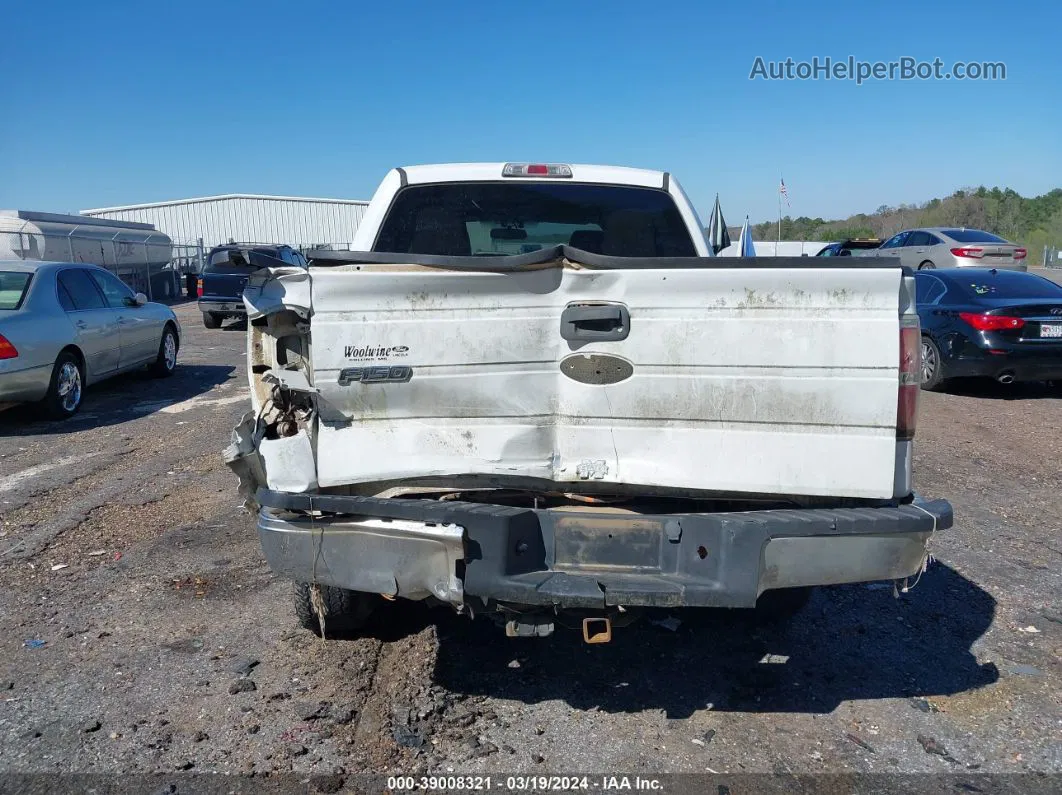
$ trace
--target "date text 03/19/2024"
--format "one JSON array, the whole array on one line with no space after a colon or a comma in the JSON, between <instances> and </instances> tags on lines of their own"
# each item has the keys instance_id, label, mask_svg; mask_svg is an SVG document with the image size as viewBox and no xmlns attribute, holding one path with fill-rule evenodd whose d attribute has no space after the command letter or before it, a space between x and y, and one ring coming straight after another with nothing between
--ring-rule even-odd
<instances>
[{"instance_id":1,"label":"date text 03/19/2024","mask_svg":"<svg viewBox=\"0 0 1062 795\"><path fill-rule=\"evenodd\" d=\"M598 777L580 776L516 775L503 777L447 775L443 776L395 776L387 778L387 790L402 792L410 791L437 792L484 791L538 792L551 791L663 791L663 783L657 779L637 776L602 776Z\"/></svg>"}]
</instances>

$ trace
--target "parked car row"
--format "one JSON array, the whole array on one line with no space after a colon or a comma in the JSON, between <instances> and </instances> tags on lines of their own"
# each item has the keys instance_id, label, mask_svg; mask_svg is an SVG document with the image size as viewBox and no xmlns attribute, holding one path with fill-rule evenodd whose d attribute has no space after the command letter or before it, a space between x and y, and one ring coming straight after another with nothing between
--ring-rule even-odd
<instances>
[{"instance_id":1,"label":"parked car row","mask_svg":"<svg viewBox=\"0 0 1062 795\"><path fill-rule=\"evenodd\" d=\"M1003 383L1037 380L1062 380L1062 286L1036 275L1007 269L1024 259L1025 251L987 232L937 228L902 232L883 242L867 238L831 243L816 256L853 256L886 254L895 249L903 264L916 269L917 306L922 333L921 382L925 389L940 389L953 378L984 377ZM0 409L14 403L37 402L54 418L63 419L79 411L85 386L146 365L157 376L171 375L176 364L182 328L170 307L148 301L107 270L88 264L0 261ZM308 266L304 255L290 246L229 244L213 249L198 283L198 304L206 328L217 329L226 317L245 317L242 294L249 275L260 267ZM968 261L1000 261L1000 266L971 268Z\"/></svg>"},{"instance_id":2,"label":"parked car row","mask_svg":"<svg viewBox=\"0 0 1062 795\"><path fill-rule=\"evenodd\" d=\"M1026 270L1027 250L987 231L965 228L932 227L902 231L882 242L873 238L854 239L828 244L816 256L841 256L857 254L898 257L903 266L917 270L929 270L958 267L987 267L1012 270Z\"/></svg>"},{"instance_id":3,"label":"parked car row","mask_svg":"<svg viewBox=\"0 0 1062 795\"><path fill-rule=\"evenodd\" d=\"M916 271L916 299L921 329L921 382L924 389L941 389L953 378L991 378L1001 383L1062 380L1062 286L1026 271L1026 249L987 231L966 228L932 227L903 231L883 241L873 238L854 238L828 244L815 256L896 256L904 267Z\"/></svg>"}]
</instances>

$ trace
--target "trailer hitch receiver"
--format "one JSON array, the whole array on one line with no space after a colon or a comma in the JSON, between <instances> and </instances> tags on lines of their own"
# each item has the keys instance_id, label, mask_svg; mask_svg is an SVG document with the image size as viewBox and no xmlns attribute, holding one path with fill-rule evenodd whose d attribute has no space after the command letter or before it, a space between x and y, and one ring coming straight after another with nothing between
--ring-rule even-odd
<instances>
[{"instance_id":1,"label":"trailer hitch receiver","mask_svg":"<svg viewBox=\"0 0 1062 795\"><path fill-rule=\"evenodd\" d=\"M612 638L612 623L610 618L606 617L588 617L583 619L582 628L584 641L589 644L597 644L610 642Z\"/></svg>"}]
</instances>

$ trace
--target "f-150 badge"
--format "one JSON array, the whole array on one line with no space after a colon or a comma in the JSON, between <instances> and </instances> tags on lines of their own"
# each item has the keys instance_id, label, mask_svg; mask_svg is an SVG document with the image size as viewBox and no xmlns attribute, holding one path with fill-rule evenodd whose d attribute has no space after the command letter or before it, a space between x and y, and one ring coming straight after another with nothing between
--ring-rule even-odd
<instances>
[{"instance_id":1,"label":"f-150 badge","mask_svg":"<svg viewBox=\"0 0 1062 795\"><path fill-rule=\"evenodd\" d=\"M341 370L338 380L339 385L346 386L356 383L368 384L377 383L401 383L410 381L412 376L412 368L408 366L385 366L354 367Z\"/></svg>"}]
</instances>

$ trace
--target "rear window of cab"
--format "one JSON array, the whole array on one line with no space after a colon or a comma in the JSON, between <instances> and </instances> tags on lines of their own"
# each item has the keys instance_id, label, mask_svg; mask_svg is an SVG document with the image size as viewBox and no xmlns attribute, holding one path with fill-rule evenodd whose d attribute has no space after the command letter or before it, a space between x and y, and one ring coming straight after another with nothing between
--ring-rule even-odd
<instances>
[{"instance_id":1,"label":"rear window of cab","mask_svg":"<svg viewBox=\"0 0 1062 795\"><path fill-rule=\"evenodd\" d=\"M692 238L671 195L662 190L643 187L579 183L509 181L476 183L468 182L405 186L396 196L384 220L373 249L379 252L410 253L449 256L502 256L526 253L565 244L591 253L622 257L692 257L697 255Z\"/></svg>"}]
</instances>

